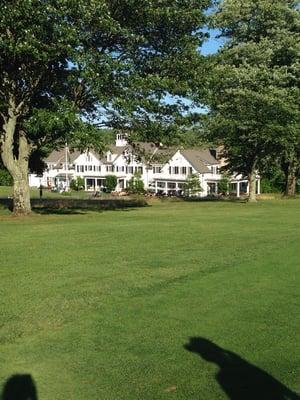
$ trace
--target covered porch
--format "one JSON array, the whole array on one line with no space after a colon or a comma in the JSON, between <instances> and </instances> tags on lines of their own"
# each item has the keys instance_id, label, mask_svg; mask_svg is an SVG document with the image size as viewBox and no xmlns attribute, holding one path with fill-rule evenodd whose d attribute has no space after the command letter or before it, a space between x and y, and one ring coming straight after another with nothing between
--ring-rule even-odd
<instances>
[{"instance_id":1,"label":"covered porch","mask_svg":"<svg viewBox=\"0 0 300 400\"><path fill-rule=\"evenodd\" d=\"M240 197L244 195L248 195L249 193L249 184L248 180L242 180L236 181L232 180L234 181L230 181L229 188L229 193L235 195L237 196L235 197ZM260 194L260 179L256 179L256 194Z\"/></svg>"},{"instance_id":2,"label":"covered porch","mask_svg":"<svg viewBox=\"0 0 300 400\"><path fill-rule=\"evenodd\" d=\"M155 180L154 184L154 188L155 194L157 194L169 196L181 195L183 191L185 181L181 180L159 179L161 180Z\"/></svg>"},{"instance_id":3,"label":"covered porch","mask_svg":"<svg viewBox=\"0 0 300 400\"><path fill-rule=\"evenodd\" d=\"M106 186L106 178L104 177L86 177L84 178L85 184L85 191L103 191L103 190ZM122 191L126 186L126 181L125 177L121 177L117 179L117 184L116 191Z\"/></svg>"}]
</instances>

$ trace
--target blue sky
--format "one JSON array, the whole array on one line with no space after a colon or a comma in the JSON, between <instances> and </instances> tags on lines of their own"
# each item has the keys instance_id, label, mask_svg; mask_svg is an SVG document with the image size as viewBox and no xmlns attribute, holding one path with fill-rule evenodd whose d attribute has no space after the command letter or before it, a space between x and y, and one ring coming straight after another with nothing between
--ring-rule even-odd
<instances>
[{"instance_id":1,"label":"blue sky","mask_svg":"<svg viewBox=\"0 0 300 400\"><path fill-rule=\"evenodd\" d=\"M224 39L218 39L217 36L219 32L217 31L219 30L209 30L210 38L205 42L201 48L201 53L205 55L210 54L217 52L217 51L224 42Z\"/></svg>"}]
</instances>

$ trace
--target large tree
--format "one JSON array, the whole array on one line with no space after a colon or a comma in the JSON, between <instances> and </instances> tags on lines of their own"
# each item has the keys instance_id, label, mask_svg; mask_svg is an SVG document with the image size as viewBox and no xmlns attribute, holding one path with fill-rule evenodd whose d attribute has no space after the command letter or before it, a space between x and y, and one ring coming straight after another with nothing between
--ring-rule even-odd
<instances>
[{"instance_id":1,"label":"large tree","mask_svg":"<svg viewBox=\"0 0 300 400\"><path fill-rule=\"evenodd\" d=\"M212 19L214 26L220 30L220 35L225 39L225 43L216 56L210 58L209 102L210 110L209 126L213 138L224 145L224 154L228 161L228 169L239 172L249 177L250 187L250 200L255 201L255 175L257 170L263 171L275 162L280 162L286 166L287 183L286 194L294 194L297 173L299 169L300 120L299 103L299 75L300 29L299 12L296 1L282 0L223 0L219 2Z\"/></svg>"},{"instance_id":2,"label":"large tree","mask_svg":"<svg viewBox=\"0 0 300 400\"><path fill-rule=\"evenodd\" d=\"M179 96L186 95L195 74L195 65L199 63L199 55L197 49L204 37L200 30L205 20L204 10L209 6L210 0L89 0L0 0L0 133L1 155L4 164L14 179L14 212L23 214L31 211L28 183L28 161L31 153L47 146L59 146L67 139L78 146L86 146L101 139L101 125L134 130L160 128L174 127L184 106L179 100L176 104L165 101L168 94Z\"/></svg>"}]
</instances>

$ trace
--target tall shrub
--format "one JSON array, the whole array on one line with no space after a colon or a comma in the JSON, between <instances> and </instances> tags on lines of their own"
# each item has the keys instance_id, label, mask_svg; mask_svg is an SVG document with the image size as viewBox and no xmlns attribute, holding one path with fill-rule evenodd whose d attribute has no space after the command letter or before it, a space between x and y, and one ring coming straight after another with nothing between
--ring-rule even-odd
<instances>
[{"instance_id":1,"label":"tall shrub","mask_svg":"<svg viewBox=\"0 0 300 400\"><path fill-rule=\"evenodd\" d=\"M132 178L130 180L128 184L128 189L127 187L128 192L135 194L140 194L144 193L144 184L141 178L141 174L138 172L136 172Z\"/></svg>"},{"instance_id":2,"label":"tall shrub","mask_svg":"<svg viewBox=\"0 0 300 400\"><path fill-rule=\"evenodd\" d=\"M110 193L114 191L117 185L117 177L114 175L110 175L106 176L106 184L105 184L107 192Z\"/></svg>"}]
</instances>

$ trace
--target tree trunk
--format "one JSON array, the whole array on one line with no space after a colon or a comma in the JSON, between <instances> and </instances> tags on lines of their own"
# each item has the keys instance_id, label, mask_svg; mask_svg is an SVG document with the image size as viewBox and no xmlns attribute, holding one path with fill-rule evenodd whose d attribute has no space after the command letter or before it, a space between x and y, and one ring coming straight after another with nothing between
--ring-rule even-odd
<instances>
[{"instance_id":1,"label":"tree trunk","mask_svg":"<svg viewBox=\"0 0 300 400\"><path fill-rule=\"evenodd\" d=\"M13 109L10 109L6 121L4 122L1 143L1 155L3 163L12 176L14 182L13 189L13 212L17 215L26 215L31 213L30 196L28 177L28 162L30 147L25 135L22 131L18 131L18 151L17 157L14 153L14 141L16 137L17 117L14 113Z\"/></svg>"},{"instance_id":2,"label":"tree trunk","mask_svg":"<svg viewBox=\"0 0 300 400\"><path fill-rule=\"evenodd\" d=\"M16 179L12 173L11 173L13 177L14 181L13 190L13 213L16 215L27 215L31 213L30 192L27 173L26 174L22 174L17 178Z\"/></svg>"},{"instance_id":3,"label":"tree trunk","mask_svg":"<svg viewBox=\"0 0 300 400\"><path fill-rule=\"evenodd\" d=\"M296 188L297 177L296 174L296 167L294 162L292 161L291 160L288 164L286 175L286 181L285 196L290 197L291 197L295 196Z\"/></svg>"},{"instance_id":4,"label":"tree trunk","mask_svg":"<svg viewBox=\"0 0 300 400\"><path fill-rule=\"evenodd\" d=\"M249 181L249 194L248 201L251 202L255 202L257 201L256 196L256 174L255 163L248 177Z\"/></svg>"}]
</instances>

